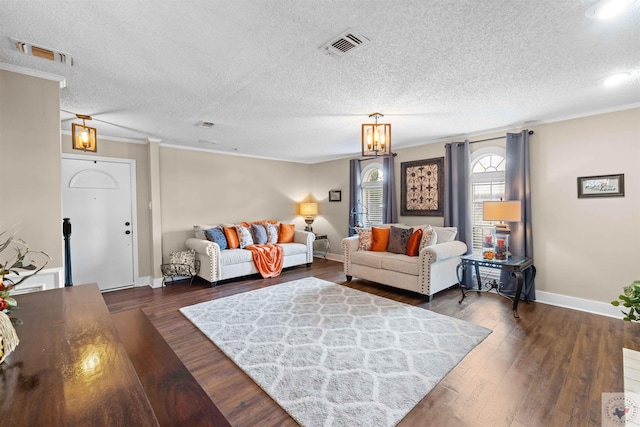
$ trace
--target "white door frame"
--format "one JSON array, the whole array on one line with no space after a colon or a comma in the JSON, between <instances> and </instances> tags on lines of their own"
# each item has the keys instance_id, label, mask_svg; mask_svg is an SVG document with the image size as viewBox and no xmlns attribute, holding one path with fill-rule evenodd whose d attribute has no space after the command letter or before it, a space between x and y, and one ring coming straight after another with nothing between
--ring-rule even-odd
<instances>
[{"instance_id":1,"label":"white door frame","mask_svg":"<svg viewBox=\"0 0 640 427\"><path fill-rule=\"evenodd\" d=\"M130 164L131 199L132 219L134 226L134 230L132 238L133 262L134 287L141 286L138 270L138 228L137 205L136 188L137 190L136 171L136 160L119 158L77 154L63 153L60 159L83 160ZM63 268L64 266L64 256L63 258Z\"/></svg>"}]
</instances>

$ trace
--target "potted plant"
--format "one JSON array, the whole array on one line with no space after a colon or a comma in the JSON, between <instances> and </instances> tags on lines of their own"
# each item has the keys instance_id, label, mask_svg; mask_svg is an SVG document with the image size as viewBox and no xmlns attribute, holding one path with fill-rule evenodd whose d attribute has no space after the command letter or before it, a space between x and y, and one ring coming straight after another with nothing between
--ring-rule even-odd
<instances>
[{"instance_id":1,"label":"potted plant","mask_svg":"<svg viewBox=\"0 0 640 427\"><path fill-rule=\"evenodd\" d=\"M629 309L629 312L621 311L625 315L624 320L627 321L640 321L640 280L635 280L631 285L624 287L624 294L620 295L618 300L612 301L611 304L617 307L621 305Z\"/></svg>"}]
</instances>

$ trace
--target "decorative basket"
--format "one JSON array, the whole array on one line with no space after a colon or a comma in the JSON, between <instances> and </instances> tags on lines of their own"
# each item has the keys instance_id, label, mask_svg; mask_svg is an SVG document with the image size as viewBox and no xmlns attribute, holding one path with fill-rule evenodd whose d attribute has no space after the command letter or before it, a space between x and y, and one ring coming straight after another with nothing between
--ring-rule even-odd
<instances>
[{"instance_id":1,"label":"decorative basket","mask_svg":"<svg viewBox=\"0 0 640 427\"><path fill-rule=\"evenodd\" d=\"M0 311L0 363L2 363L9 354L16 348L19 343L19 340L14 327L12 323L10 318L4 313Z\"/></svg>"}]
</instances>

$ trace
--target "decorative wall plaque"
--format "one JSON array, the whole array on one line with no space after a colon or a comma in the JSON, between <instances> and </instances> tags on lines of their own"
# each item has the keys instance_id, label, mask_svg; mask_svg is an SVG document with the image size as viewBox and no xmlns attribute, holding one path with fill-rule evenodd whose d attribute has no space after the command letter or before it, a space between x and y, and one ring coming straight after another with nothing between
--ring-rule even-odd
<instances>
[{"instance_id":1,"label":"decorative wall plaque","mask_svg":"<svg viewBox=\"0 0 640 427\"><path fill-rule=\"evenodd\" d=\"M444 216L444 157L438 158L401 163L401 215L406 216Z\"/></svg>"}]
</instances>

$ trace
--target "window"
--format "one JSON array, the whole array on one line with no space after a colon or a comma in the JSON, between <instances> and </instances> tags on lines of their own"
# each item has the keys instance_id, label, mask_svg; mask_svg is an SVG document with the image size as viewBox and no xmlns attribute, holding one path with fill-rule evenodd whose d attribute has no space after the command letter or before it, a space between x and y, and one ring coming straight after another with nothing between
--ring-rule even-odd
<instances>
[{"instance_id":1,"label":"window","mask_svg":"<svg viewBox=\"0 0 640 427\"><path fill-rule=\"evenodd\" d=\"M505 149L501 147L484 147L472 153L471 169L472 203L472 215L473 251L482 251L482 228L494 224L491 222L483 220L483 201L499 200L504 197L505 185L505 170L506 162Z\"/></svg>"},{"instance_id":2,"label":"window","mask_svg":"<svg viewBox=\"0 0 640 427\"><path fill-rule=\"evenodd\" d=\"M383 191L383 172L380 163L372 163L365 167L361 174L362 201L367 213L363 218L365 227L369 227L373 225L382 223L383 209L382 203Z\"/></svg>"}]
</instances>

